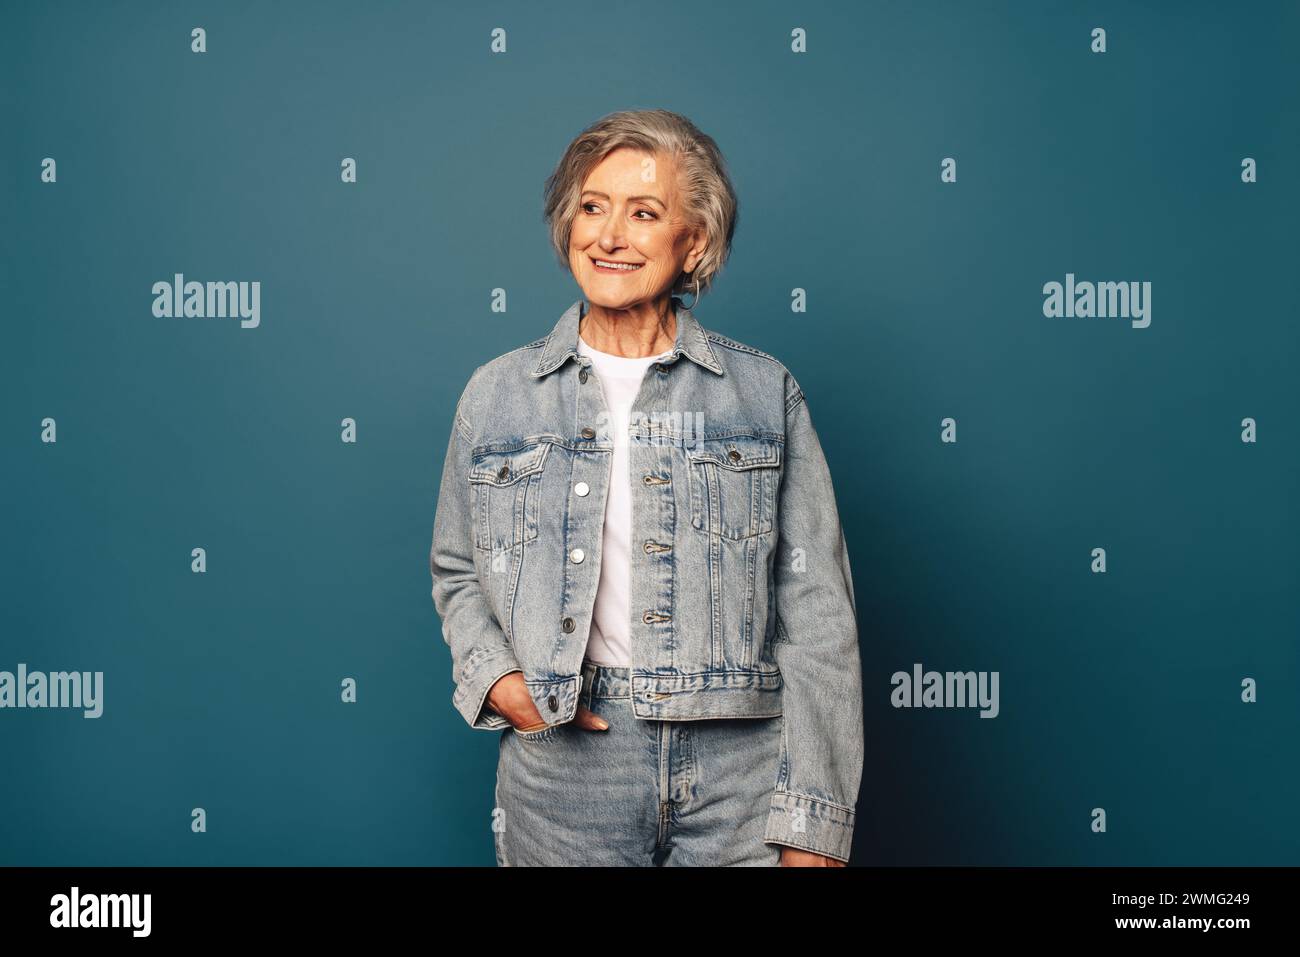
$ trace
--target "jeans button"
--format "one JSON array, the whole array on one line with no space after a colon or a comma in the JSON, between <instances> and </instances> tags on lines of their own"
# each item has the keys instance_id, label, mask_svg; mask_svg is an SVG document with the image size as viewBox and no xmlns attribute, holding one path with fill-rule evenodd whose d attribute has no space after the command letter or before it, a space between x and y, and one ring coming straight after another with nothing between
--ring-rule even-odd
<instances>
[{"instance_id":1,"label":"jeans button","mask_svg":"<svg viewBox=\"0 0 1300 957\"><path fill-rule=\"evenodd\" d=\"M583 549L579 548L574 548L570 553L571 561L576 564L581 563L585 557L585 553Z\"/></svg>"},{"instance_id":2,"label":"jeans button","mask_svg":"<svg viewBox=\"0 0 1300 957\"><path fill-rule=\"evenodd\" d=\"M581 497L584 497L588 495L590 490L588 483L580 481L575 485L574 490L577 495Z\"/></svg>"},{"instance_id":3,"label":"jeans button","mask_svg":"<svg viewBox=\"0 0 1300 957\"><path fill-rule=\"evenodd\" d=\"M596 434L594 429L588 426L583 428L581 431L582 438L586 439L590 439L594 438Z\"/></svg>"},{"instance_id":4,"label":"jeans button","mask_svg":"<svg viewBox=\"0 0 1300 957\"><path fill-rule=\"evenodd\" d=\"M554 712L558 711L558 701L556 696L553 694L548 697L548 706L550 711Z\"/></svg>"},{"instance_id":5,"label":"jeans button","mask_svg":"<svg viewBox=\"0 0 1300 957\"><path fill-rule=\"evenodd\" d=\"M572 633L575 629L575 620L571 617L565 617L562 621L562 628L567 633Z\"/></svg>"},{"instance_id":6,"label":"jeans button","mask_svg":"<svg viewBox=\"0 0 1300 957\"><path fill-rule=\"evenodd\" d=\"M579 370L579 378L580 382L585 384L587 382L589 373L585 367Z\"/></svg>"}]
</instances>

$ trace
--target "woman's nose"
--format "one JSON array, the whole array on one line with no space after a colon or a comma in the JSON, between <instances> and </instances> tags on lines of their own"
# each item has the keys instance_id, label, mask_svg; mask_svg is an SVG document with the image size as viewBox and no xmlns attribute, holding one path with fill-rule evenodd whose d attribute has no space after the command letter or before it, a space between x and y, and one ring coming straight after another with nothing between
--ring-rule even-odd
<instances>
[{"instance_id":1,"label":"woman's nose","mask_svg":"<svg viewBox=\"0 0 1300 957\"><path fill-rule=\"evenodd\" d=\"M624 244L621 230L613 220L602 231L600 239L600 244L603 250L607 252L611 252L616 248Z\"/></svg>"}]
</instances>

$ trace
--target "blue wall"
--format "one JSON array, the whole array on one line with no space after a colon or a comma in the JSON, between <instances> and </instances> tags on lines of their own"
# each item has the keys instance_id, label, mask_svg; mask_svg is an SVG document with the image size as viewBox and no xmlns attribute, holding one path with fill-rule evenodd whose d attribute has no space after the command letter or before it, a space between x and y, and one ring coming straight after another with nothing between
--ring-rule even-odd
<instances>
[{"instance_id":1,"label":"blue wall","mask_svg":"<svg viewBox=\"0 0 1300 957\"><path fill-rule=\"evenodd\" d=\"M1297 448L1295 263L1300 122L1295 3L752 3L736 8L667 0L658 4L69 3L8 5L0 15L2 329L0 669L104 671L104 714L0 708L0 864L493 864L490 824L498 735L471 731L450 706L449 659L429 593L428 554L438 481L455 399L476 365L544 334L580 292L550 253L541 216L542 182L578 130L613 109L662 107L688 114L727 154L742 206L731 263L695 313L703 324L780 357L803 385L834 476L855 573L866 696L867 749L854 862L894 864L1300 864ZM180 272L190 279L261 282L261 322L154 318L152 285ZM1000 672L1000 712L892 708L890 675L923 667ZM1081 280L1152 282L1151 323L1043 316L1044 283ZM342 678L357 678L358 703L339 703ZM340 182L342 158L358 160L358 183ZM507 53L489 52L492 28L507 30ZM207 29L207 53L190 52L193 27ZM193 547L207 549L207 573L190 572ZM192 808L207 810L207 833L191 833ZM343 418L357 420L357 443L339 441ZM939 441L943 418L957 420L957 443ZM1258 183L1242 183L1242 158L1258 162ZM496 287L508 290L508 312L489 311ZM939 181L944 157L957 160L957 182ZM1243 418L1257 420L1258 442L1241 442ZM1245 677L1258 681L1258 702L1240 700ZM57 421L57 443L40 441L44 418ZM44 158L57 160L57 182L40 181ZM791 29L802 27L808 52L791 52ZM1107 52L1090 51L1096 26L1107 30ZM807 312L790 310L794 288L807 290ZM1106 548L1107 572L1089 570L1096 547Z\"/></svg>"}]
</instances>

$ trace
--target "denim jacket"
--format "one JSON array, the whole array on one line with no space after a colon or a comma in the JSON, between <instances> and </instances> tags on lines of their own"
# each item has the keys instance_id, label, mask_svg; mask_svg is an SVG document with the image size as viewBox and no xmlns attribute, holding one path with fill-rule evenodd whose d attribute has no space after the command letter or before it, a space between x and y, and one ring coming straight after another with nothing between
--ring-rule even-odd
<instances>
[{"instance_id":1,"label":"denim jacket","mask_svg":"<svg viewBox=\"0 0 1300 957\"><path fill-rule=\"evenodd\" d=\"M802 390L787 368L770 355L702 327L689 311L676 302L677 330L672 354L648 368L632 410L628 453L632 503L631 668L632 708L640 719L784 718L781 754L764 839L848 861L863 759L862 695L855 603L847 548L827 465ZM579 298L547 335L477 367L458 400L443 468L430 557L432 596L452 658L455 707L475 730L505 730L508 720L483 706L488 689L503 674L520 671L543 719L557 725L575 717L600 568L603 526L613 451L603 390L589 359L577 353L578 325L585 303Z\"/></svg>"}]
</instances>

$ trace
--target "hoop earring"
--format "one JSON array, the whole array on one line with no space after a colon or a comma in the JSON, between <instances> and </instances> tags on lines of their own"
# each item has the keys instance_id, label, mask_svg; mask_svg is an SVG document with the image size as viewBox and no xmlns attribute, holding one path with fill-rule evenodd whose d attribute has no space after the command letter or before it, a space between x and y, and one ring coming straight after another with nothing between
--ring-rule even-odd
<instances>
[{"instance_id":1,"label":"hoop earring","mask_svg":"<svg viewBox=\"0 0 1300 957\"><path fill-rule=\"evenodd\" d=\"M694 301L688 306L682 303L683 308L689 310L693 310L698 302L699 298L699 283L698 276L696 273L695 278L695 294ZM678 302L682 301L679 297Z\"/></svg>"}]
</instances>

